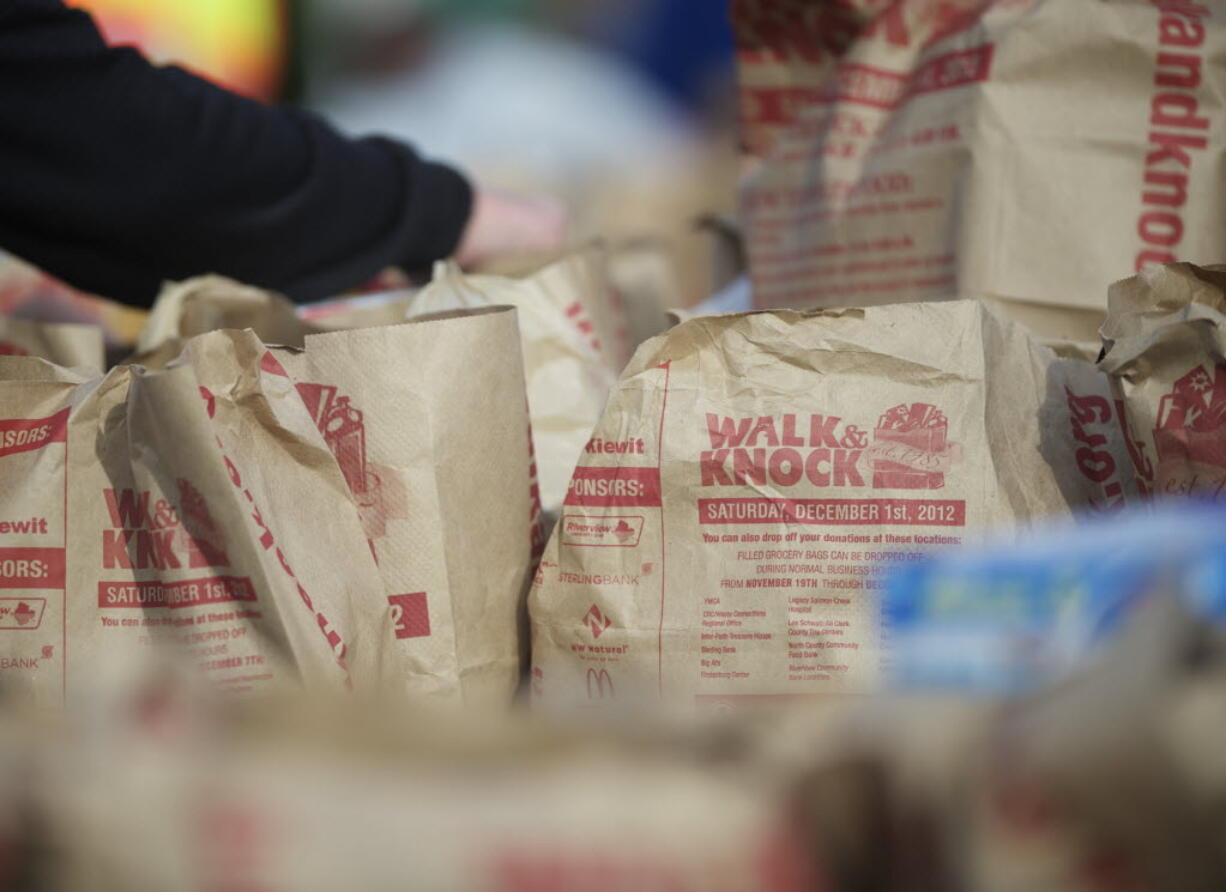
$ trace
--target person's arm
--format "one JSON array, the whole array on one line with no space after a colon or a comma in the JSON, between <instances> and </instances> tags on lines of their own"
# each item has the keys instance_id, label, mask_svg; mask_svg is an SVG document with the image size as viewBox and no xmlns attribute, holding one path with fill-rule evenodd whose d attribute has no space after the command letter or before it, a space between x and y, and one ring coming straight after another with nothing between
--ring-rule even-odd
<instances>
[{"instance_id":1,"label":"person's arm","mask_svg":"<svg viewBox=\"0 0 1226 892\"><path fill-rule=\"evenodd\" d=\"M132 303L149 303L163 281L214 271L303 300L325 297L359 284L390 264L415 270L452 253L463 237L473 203L472 189L461 175L449 167L424 161L406 146L386 139L346 139L314 115L286 108L268 107L232 94L182 70L153 67L134 49L107 49L89 17L54 0L3 0L0 4L0 246L83 289Z\"/></svg>"}]
</instances>

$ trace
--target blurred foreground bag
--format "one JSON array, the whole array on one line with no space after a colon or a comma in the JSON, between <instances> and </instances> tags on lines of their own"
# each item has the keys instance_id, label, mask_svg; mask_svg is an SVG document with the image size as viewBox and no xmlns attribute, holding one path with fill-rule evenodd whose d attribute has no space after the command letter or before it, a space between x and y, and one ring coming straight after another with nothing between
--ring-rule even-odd
<instances>
[{"instance_id":1,"label":"blurred foreground bag","mask_svg":"<svg viewBox=\"0 0 1226 892\"><path fill-rule=\"evenodd\" d=\"M401 693L463 699L468 704L508 704L519 682L525 658L524 597L541 544L519 333L514 309L499 307L424 316L405 324L310 335L303 351L277 350L274 368L287 370L356 501L363 529L383 580L383 613L389 616L395 646L409 666L399 677Z\"/></svg>"},{"instance_id":2,"label":"blurred foreground bag","mask_svg":"<svg viewBox=\"0 0 1226 892\"><path fill-rule=\"evenodd\" d=\"M1223 808L1226 803L1226 754L1217 742L1226 724L1226 645L1220 625L1192 620L1169 591L1160 591L1098 662L1063 684L1009 706L985 740L989 745L981 759L965 762L965 804L952 814L941 804L954 846L948 861L962 874L954 889L1041 889L1067 892L1174 889L1203 892L1221 889L1226 873Z\"/></svg>"},{"instance_id":3,"label":"blurred foreground bag","mask_svg":"<svg viewBox=\"0 0 1226 892\"><path fill-rule=\"evenodd\" d=\"M1127 271L1174 260L1214 261L1226 239L1221 94L1226 87L1226 2L1217 0L739 0L733 4L740 59L742 123L751 151L763 161L743 197L757 306L861 305L967 296L1004 301L1011 313L1043 335L1090 341L1103 315L1100 287Z\"/></svg>"},{"instance_id":4,"label":"blurred foreground bag","mask_svg":"<svg viewBox=\"0 0 1226 892\"><path fill-rule=\"evenodd\" d=\"M92 325L69 323L44 323L20 319L0 317L0 355L35 356L62 366L101 372L105 364L104 342L102 329Z\"/></svg>"},{"instance_id":5,"label":"blurred foreground bag","mask_svg":"<svg viewBox=\"0 0 1226 892\"><path fill-rule=\"evenodd\" d=\"M524 371L543 508L556 515L566 492L566 484L599 419L609 392L625 360L612 319L606 314L602 325L592 308L606 306L609 287L600 276L594 249L563 259L529 277L518 279L489 276L467 276L451 265L438 265L434 280L416 296L412 305L412 315L455 309L508 305L516 307L522 343Z\"/></svg>"},{"instance_id":6,"label":"blurred foreground bag","mask_svg":"<svg viewBox=\"0 0 1226 892\"><path fill-rule=\"evenodd\" d=\"M1044 890L1050 892L1145 892L1149 890L1220 890L1226 871L1222 808L1226 800L1226 756L1217 739L1226 722L1226 655L1220 628L1179 611L1179 599L1159 590L1108 649L1076 674L1024 698L1003 701L975 697L873 698L855 701L820 721L813 711L795 710L770 745L802 774L799 810L831 889L883 892L931 890Z\"/></svg>"},{"instance_id":7,"label":"blurred foreground bag","mask_svg":"<svg viewBox=\"0 0 1226 892\"><path fill-rule=\"evenodd\" d=\"M393 636L381 602L380 581L344 482L319 436L302 437L278 418L297 411L307 431L311 422L296 392L261 373L265 347L251 333L222 332L195 339L173 367L155 372L125 365L91 380L34 359L0 359L0 606L0 687L13 698L45 705L79 701L100 685L144 671L166 651L194 666L219 688L235 691L304 686L313 690L373 686L380 678L381 643Z\"/></svg>"},{"instance_id":8,"label":"blurred foreground bag","mask_svg":"<svg viewBox=\"0 0 1226 892\"><path fill-rule=\"evenodd\" d=\"M875 565L914 560L924 549L973 541L986 529L1016 527L1047 516L1126 498L1128 464L1112 417L1099 424L1078 414L1082 401L1109 406L1107 379L1086 362L1059 358L975 301L958 301L812 313L780 312L696 318L643 345L625 373L574 477L530 595L533 636L533 692L544 702L664 698L692 704L780 695L869 691L876 683L879 657Z\"/></svg>"},{"instance_id":9,"label":"blurred foreground bag","mask_svg":"<svg viewBox=\"0 0 1226 892\"><path fill-rule=\"evenodd\" d=\"M1115 284L1110 291L1110 315L1102 331L1107 350L1100 366L1110 374L1130 452L1140 484L1154 496L1191 496L1221 498L1226 491L1226 267L1200 268L1186 263L1151 270Z\"/></svg>"},{"instance_id":10,"label":"blurred foreground bag","mask_svg":"<svg viewBox=\"0 0 1226 892\"><path fill-rule=\"evenodd\" d=\"M261 730L224 726L190 737L165 733L156 720L127 728L111 719L106 734L59 736L23 756L21 814L38 816L26 825L30 848L9 847L17 864L27 852L35 859L28 869L48 892L191 892L226 889L476 892L814 892L813 868L787 807L786 790L739 764L703 764L679 747L521 731L516 724L415 721L428 731L360 739L363 734L304 726L283 716L273 703L260 706L278 720ZM363 728L371 723L340 711L330 721Z\"/></svg>"}]
</instances>

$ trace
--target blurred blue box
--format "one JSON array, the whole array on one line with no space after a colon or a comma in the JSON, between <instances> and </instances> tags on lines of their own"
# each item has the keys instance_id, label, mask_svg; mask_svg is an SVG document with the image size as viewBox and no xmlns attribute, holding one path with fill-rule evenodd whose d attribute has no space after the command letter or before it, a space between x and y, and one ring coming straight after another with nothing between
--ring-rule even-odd
<instances>
[{"instance_id":1,"label":"blurred blue box","mask_svg":"<svg viewBox=\"0 0 1226 892\"><path fill-rule=\"evenodd\" d=\"M1226 509L1194 504L1094 518L1033 533L1021 541L931 554L922 560L886 570L881 604L885 679L889 688L993 695L1019 693L1059 678L1084 661L1097 645L1110 638L1147 597L1183 597L1190 612L1215 620L1226 619Z\"/></svg>"}]
</instances>

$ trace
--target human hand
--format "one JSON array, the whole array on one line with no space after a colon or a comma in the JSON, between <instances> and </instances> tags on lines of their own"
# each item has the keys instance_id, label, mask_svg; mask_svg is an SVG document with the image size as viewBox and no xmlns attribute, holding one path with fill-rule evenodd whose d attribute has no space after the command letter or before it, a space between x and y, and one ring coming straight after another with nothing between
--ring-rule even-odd
<instances>
[{"instance_id":1,"label":"human hand","mask_svg":"<svg viewBox=\"0 0 1226 892\"><path fill-rule=\"evenodd\" d=\"M543 253L559 250L567 239L568 217L565 207L559 200L548 196L525 195L477 187L474 191L473 210L455 253L455 260L462 266L472 266L504 255L522 253Z\"/></svg>"}]
</instances>

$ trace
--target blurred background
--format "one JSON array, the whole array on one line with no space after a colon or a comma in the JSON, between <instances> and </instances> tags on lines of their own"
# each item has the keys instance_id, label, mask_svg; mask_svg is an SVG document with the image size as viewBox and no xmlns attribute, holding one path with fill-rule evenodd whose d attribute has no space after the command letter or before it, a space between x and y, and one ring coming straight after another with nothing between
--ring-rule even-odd
<instances>
[{"instance_id":1,"label":"blurred background","mask_svg":"<svg viewBox=\"0 0 1226 892\"><path fill-rule=\"evenodd\" d=\"M386 134L408 141L426 156L450 162L484 185L560 197L570 209L572 245L600 238L609 249L610 275L625 299L654 307L688 307L743 282L744 258L734 220L738 166L733 40L726 0L67 0L91 13L110 44L136 46L157 63L181 65L258 101L291 103L317 112L351 135ZM111 344L130 344L143 324L144 311L83 294L0 250L0 314L100 324ZM552 258L520 257L482 271L514 276L532 272Z\"/></svg>"},{"instance_id":2,"label":"blurred background","mask_svg":"<svg viewBox=\"0 0 1226 892\"><path fill-rule=\"evenodd\" d=\"M654 240L671 265L675 303L688 305L714 291L723 275L710 267L711 234L694 226L697 217L730 213L735 201L735 157L733 41L726 3L715 0L70 0L93 14L110 43L136 45L155 61L181 64L260 101L294 103L315 110L353 134L384 133L409 141L426 155L454 162L487 185L559 194L571 204L579 238Z\"/></svg>"}]
</instances>

